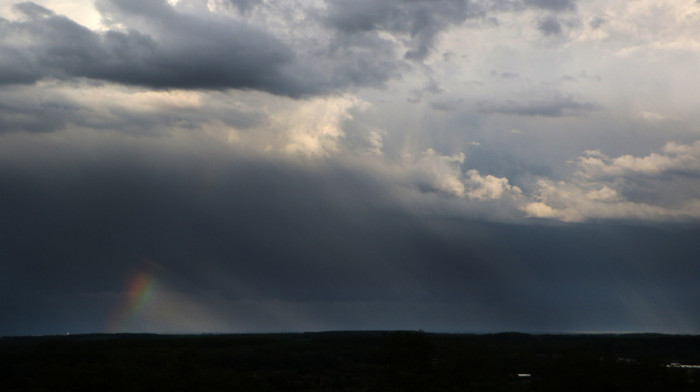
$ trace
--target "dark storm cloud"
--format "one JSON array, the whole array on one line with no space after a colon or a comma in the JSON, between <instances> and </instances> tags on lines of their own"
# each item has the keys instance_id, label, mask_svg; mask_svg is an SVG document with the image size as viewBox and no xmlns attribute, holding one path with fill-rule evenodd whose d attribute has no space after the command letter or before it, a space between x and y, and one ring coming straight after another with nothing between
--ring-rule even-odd
<instances>
[{"instance_id":1,"label":"dark storm cloud","mask_svg":"<svg viewBox=\"0 0 700 392\"><path fill-rule=\"evenodd\" d=\"M480 113L495 114L493 113L527 116L560 117L569 116L601 109L598 105L588 102L581 102L570 96L558 96L545 100L541 100L526 102L511 100L501 103L483 101L478 103L478 109Z\"/></svg>"},{"instance_id":2,"label":"dark storm cloud","mask_svg":"<svg viewBox=\"0 0 700 392\"><path fill-rule=\"evenodd\" d=\"M292 97L327 93L348 87L366 85L379 86L391 77L396 76L398 66L385 42L369 42L358 39L339 41L309 53L306 47L295 48L267 32L243 22L214 15L183 14L177 11L164 0L132 1L104 1L97 4L105 19L111 22L128 26L127 31L112 30L99 34L33 3L23 3L15 6L15 10L23 16L23 20L13 21L3 20L0 29L3 38L0 42L0 81L4 84L24 84L52 78L62 80L88 78L122 84L161 89L179 88L190 89L254 89Z\"/></svg>"},{"instance_id":3,"label":"dark storm cloud","mask_svg":"<svg viewBox=\"0 0 700 392\"><path fill-rule=\"evenodd\" d=\"M7 163L24 157L7 158L0 167L0 212L4 218L0 231L5 245L0 250L1 334L52 333L67 331L101 331L110 312L122 300L127 278L137 270L151 270L161 284L202 305L214 299L223 320L245 303L251 309L231 329L246 325L275 331L284 328L278 317L306 320L303 329L318 329L326 325L369 328L406 325L446 330L518 330L559 331L586 328L691 330L700 320L694 300L700 292L692 277L698 275L697 226L652 228L611 224L566 226L508 225L414 214L392 201L392 190L378 178L332 164L299 167L274 160L231 158L229 152L177 152L121 149L76 153L63 146L65 157L34 165ZM276 317L262 315L264 303L275 303ZM674 311L684 316L673 319Z\"/></svg>"},{"instance_id":4,"label":"dark storm cloud","mask_svg":"<svg viewBox=\"0 0 700 392\"><path fill-rule=\"evenodd\" d=\"M408 64L403 59L423 60L430 54L440 33L450 27L495 10L520 8L515 2L498 2L487 6L462 0L444 0L428 2L397 0L381 2L367 1L332 1L325 12L305 10L305 25L289 25L289 29L307 28L330 29L330 41L289 39L283 31L275 33L266 26L257 27L244 20L253 8L262 6L258 0L231 0L228 4L237 9L244 18L236 19L210 12L184 12L163 0L132 1L100 0L96 4L105 21L115 27L105 32L95 32L34 3L21 3L14 6L21 20L0 20L0 84L27 84L47 79L69 80L83 78L158 89L252 89L294 97L331 93L362 86L381 87L390 79L399 77ZM573 7L573 2L525 2L527 7L561 10ZM396 42L380 35L379 31L388 32L405 43L408 50L401 54Z\"/></svg>"},{"instance_id":5,"label":"dark storm cloud","mask_svg":"<svg viewBox=\"0 0 700 392\"><path fill-rule=\"evenodd\" d=\"M316 87L305 84L289 73L294 61L294 52L274 37L258 29L233 21L198 18L177 13L164 1L151 0L143 2L101 2L102 6L120 17L140 17L160 29L158 37L131 30L125 32L111 31L101 34L93 32L69 19L30 3L20 4L14 8L25 15L25 20L5 22L1 26L4 39L1 47L2 57L15 56L0 73L0 80L7 84L32 82L47 78L66 79L81 77L156 88L203 88L222 89L226 88L257 89L288 95L297 95L314 91Z\"/></svg>"}]
</instances>

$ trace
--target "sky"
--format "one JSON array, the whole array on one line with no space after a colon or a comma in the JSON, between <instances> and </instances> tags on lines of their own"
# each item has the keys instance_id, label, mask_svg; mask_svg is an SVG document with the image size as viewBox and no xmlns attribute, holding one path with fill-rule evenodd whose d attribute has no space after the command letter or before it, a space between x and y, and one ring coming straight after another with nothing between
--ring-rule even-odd
<instances>
[{"instance_id":1,"label":"sky","mask_svg":"<svg viewBox=\"0 0 700 392\"><path fill-rule=\"evenodd\" d=\"M403 329L449 332L625 332L700 333L700 93L700 0L38 0L31 2L0 1L0 336L105 332L199 333Z\"/></svg>"}]
</instances>

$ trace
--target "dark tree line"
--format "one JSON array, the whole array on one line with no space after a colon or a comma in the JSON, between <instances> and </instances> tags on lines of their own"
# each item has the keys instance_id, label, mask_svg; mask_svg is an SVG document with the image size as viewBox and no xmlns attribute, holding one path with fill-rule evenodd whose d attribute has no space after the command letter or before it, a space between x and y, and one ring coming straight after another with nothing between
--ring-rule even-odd
<instances>
[{"instance_id":1,"label":"dark tree line","mask_svg":"<svg viewBox=\"0 0 700 392\"><path fill-rule=\"evenodd\" d=\"M157 335L97 335L38 337L13 337L0 339L0 391L376 391L700 391L700 370L666 367L671 362L700 364L700 337L653 335L535 335L513 334L473 335L430 334L423 332L398 331L394 332L339 332L296 334L169 336Z\"/></svg>"}]
</instances>

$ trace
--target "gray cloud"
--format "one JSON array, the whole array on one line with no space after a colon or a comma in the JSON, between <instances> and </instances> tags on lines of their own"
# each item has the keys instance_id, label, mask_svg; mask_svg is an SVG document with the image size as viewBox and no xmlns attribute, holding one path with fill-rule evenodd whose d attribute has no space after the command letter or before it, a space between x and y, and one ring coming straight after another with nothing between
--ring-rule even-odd
<instances>
[{"instance_id":1,"label":"gray cloud","mask_svg":"<svg viewBox=\"0 0 700 392\"><path fill-rule=\"evenodd\" d=\"M356 1L342 0L329 3L327 23L345 34L354 34L380 30L389 31L406 37L409 48L405 55L406 59L422 60L429 54L435 42L437 34L449 26L461 23L467 18L482 15L484 10L477 5L464 0L444 0L429 2L420 2L408 0L395 0L383 2L377 2L369 0Z\"/></svg>"},{"instance_id":2,"label":"gray cloud","mask_svg":"<svg viewBox=\"0 0 700 392\"><path fill-rule=\"evenodd\" d=\"M96 4L103 17L113 28L105 32L95 32L34 3L19 3L14 8L22 19L0 22L0 59L0 84L25 84L47 79L71 80L78 77L159 89L251 89L295 97L330 93L361 86L381 87L386 81L398 77L407 66L402 59L423 60L431 53L439 34L447 28L494 10L515 7L510 3L497 3L486 6L462 0L443 0L436 2L396 0L390 2L340 1L329 3L327 13L305 10L307 26L295 25L288 28L322 29L326 26L334 29L330 42L289 39L287 32L274 34L265 26L257 27L241 18L231 18L211 12L184 12L164 0L130 1L100 0ZM525 6L556 10L571 8L573 3L551 2L526 2ZM228 3L245 16L255 7L261 7L260 2L239 0ZM405 53L398 53L400 45L379 35L379 30L391 33L407 47ZM313 15L323 23L317 27Z\"/></svg>"},{"instance_id":3,"label":"gray cloud","mask_svg":"<svg viewBox=\"0 0 700 392\"><path fill-rule=\"evenodd\" d=\"M544 35L549 36L561 35L564 31L564 27L571 29L581 27L581 22L577 16L569 17L564 17L552 15L548 15L542 19L538 23L538 28Z\"/></svg>"},{"instance_id":4,"label":"gray cloud","mask_svg":"<svg viewBox=\"0 0 700 392\"><path fill-rule=\"evenodd\" d=\"M151 0L140 2L102 0L97 3L104 18L113 24L128 26L126 30L116 29L101 33L93 32L67 18L32 3L21 3L14 8L25 18L14 21L3 21L0 27L4 39L0 40L1 61L0 80L3 84L24 84L46 79L70 80L76 78L86 78L159 89L181 88L188 89L252 89L296 97L330 92L348 87L365 85L378 86L397 74L398 63L391 57L392 51L383 41L366 37L337 41L322 48L293 47L271 34L244 22L211 14L187 14L177 11L164 0Z\"/></svg>"},{"instance_id":5,"label":"gray cloud","mask_svg":"<svg viewBox=\"0 0 700 392\"><path fill-rule=\"evenodd\" d=\"M4 103L0 101L0 133L7 132L16 132L20 131L29 132L50 132L62 129L66 126L67 122L73 118L80 108L63 102L47 102L31 105L25 105L21 102L11 103Z\"/></svg>"},{"instance_id":6,"label":"gray cloud","mask_svg":"<svg viewBox=\"0 0 700 392\"><path fill-rule=\"evenodd\" d=\"M571 11L576 9L576 0L525 0L524 3L529 6L544 9L555 11Z\"/></svg>"},{"instance_id":7,"label":"gray cloud","mask_svg":"<svg viewBox=\"0 0 700 392\"><path fill-rule=\"evenodd\" d=\"M699 291L691 276L697 276L697 227L648 228L625 225L534 226L505 225L419 214L396 204L384 182L365 173L332 164L307 167L256 158L231 157L229 153L196 150L172 151L110 147L96 155L62 147L65 158L50 158L42 165L0 165L0 208L4 221L0 290L2 294L0 334L100 331L125 298L129 276L145 270L158 280L154 298L175 298L169 304L172 314L151 324L119 326L130 330L175 331L188 323L172 318L196 305L198 312L208 310L213 320L198 327L200 332L214 325L220 330L263 329L317 329L327 327L376 328L406 325L443 330L504 330L564 331L585 328L637 328L668 331L696 332L699 315L693 301ZM638 307L627 307L631 294ZM16 156L15 163L28 158Z\"/></svg>"},{"instance_id":8,"label":"gray cloud","mask_svg":"<svg viewBox=\"0 0 700 392\"><path fill-rule=\"evenodd\" d=\"M503 79L515 79L519 78L520 75L516 73L510 72L500 72L500 73L494 70L491 70L491 75L495 77L499 77Z\"/></svg>"},{"instance_id":9,"label":"gray cloud","mask_svg":"<svg viewBox=\"0 0 700 392\"><path fill-rule=\"evenodd\" d=\"M606 18L598 16L599 17L594 17L594 18L590 20L589 25L591 28L596 29L600 28L603 24L607 22Z\"/></svg>"},{"instance_id":10,"label":"gray cloud","mask_svg":"<svg viewBox=\"0 0 700 392\"><path fill-rule=\"evenodd\" d=\"M262 3L262 0L228 0L229 4L237 8L239 12L244 13L251 11L253 8Z\"/></svg>"},{"instance_id":11,"label":"gray cloud","mask_svg":"<svg viewBox=\"0 0 700 392\"><path fill-rule=\"evenodd\" d=\"M538 24L538 28L543 34L548 35L557 35L561 34L562 30L561 24L557 18L553 16L549 16L541 20Z\"/></svg>"},{"instance_id":12,"label":"gray cloud","mask_svg":"<svg viewBox=\"0 0 700 392\"><path fill-rule=\"evenodd\" d=\"M170 133L174 128L189 129L201 129L208 124L215 123L241 130L247 129L263 122L266 116L253 108L232 104L217 102L217 96L195 96L202 102L195 104L179 104L176 97L170 97L174 102L169 104L167 92L157 97L149 97L148 93L140 93L129 90L97 98L104 93L99 87L76 83L71 86L46 86L41 90L25 87L6 89L0 99L0 133L19 132L41 133L59 131L76 127L94 130L123 132L131 134L164 135ZM93 95L92 99L87 99L81 94L71 93L78 90Z\"/></svg>"},{"instance_id":13,"label":"gray cloud","mask_svg":"<svg viewBox=\"0 0 700 392\"><path fill-rule=\"evenodd\" d=\"M408 60L423 60L431 53L440 32L451 26L458 25L470 18L481 17L492 11L525 8L536 8L554 11L568 11L575 10L575 0L526 0L522 3L503 1L498 1L485 4L463 0L443 0L426 2L410 0L395 0L378 2L369 0L356 1L342 0L330 2L325 22L344 34L355 34L382 31L388 31L402 37L408 48L404 55Z\"/></svg>"},{"instance_id":14,"label":"gray cloud","mask_svg":"<svg viewBox=\"0 0 700 392\"><path fill-rule=\"evenodd\" d=\"M438 95L448 91L432 78L422 87L422 88L411 90L411 96L406 100L412 103L418 103L423 101L425 95Z\"/></svg>"},{"instance_id":15,"label":"gray cloud","mask_svg":"<svg viewBox=\"0 0 700 392\"><path fill-rule=\"evenodd\" d=\"M129 277L145 272L157 279L152 299L141 314L115 330L176 332L394 328L547 331L622 330L698 333L698 237L700 158L692 84L694 28L674 4L663 5L653 23L645 23L658 7L648 4L597 32L575 27L609 11L570 1L442 1L328 2L215 1L211 12L203 1L98 1L106 30L91 30L31 2L16 5L17 18L0 20L0 235L0 334L87 332L114 330L105 324L125 302ZM562 31L544 40L532 24L550 16ZM567 36L577 45L556 46ZM502 15L500 26L488 21Z\"/></svg>"},{"instance_id":16,"label":"gray cloud","mask_svg":"<svg viewBox=\"0 0 700 392\"><path fill-rule=\"evenodd\" d=\"M435 110L442 111L453 111L457 110L462 102L462 99L456 100L438 100L430 102L430 107Z\"/></svg>"},{"instance_id":17,"label":"gray cloud","mask_svg":"<svg viewBox=\"0 0 700 392\"><path fill-rule=\"evenodd\" d=\"M1 26L5 37L2 48L3 57L22 47L21 56L12 62L14 66L3 69L1 79L8 83L24 83L48 78L65 79L83 77L125 84L147 86L157 88L250 88L291 95L313 92L317 87L306 85L287 72L294 60L294 52L272 36L262 31L235 21L209 20L177 13L164 1L152 0L135 4L128 2L99 2L106 14L108 9L112 18L132 16L144 18L161 29L156 37L131 30L124 32L112 30L100 35L64 17L30 3L24 3L14 7L27 18L21 21L6 22ZM10 39L17 34L27 38L17 44Z\"/></svg>"},{"instance_id":18,"label":"gray cloud","mask_svg":"<svg viewBox=\"0 0 700 392\"><path fill-rule=\"evenodd\" d=\"M552 98L544 100L536 100L525 102L510 100L502 103L498 103L483 101L478 103L478 110L482 113L492 114L494 113L527 116L559 117L575 115L584 112L599 110L599 106L593 103L587 102L581 102L570 96L557 96Z\"/></svg>"},{"instance_id":19,"label":"gray cloud","mask_svg":"<svg viewBox=\"0 0 700 392\"><path fill-rule=\"evenodd\" d=\"M31 2L24 2L22 3L18 3L13 6L13 9L23 14L30 19L37 19L41 18L50 17L55 14L50 10Z\"/></svg>"}]
</instances>

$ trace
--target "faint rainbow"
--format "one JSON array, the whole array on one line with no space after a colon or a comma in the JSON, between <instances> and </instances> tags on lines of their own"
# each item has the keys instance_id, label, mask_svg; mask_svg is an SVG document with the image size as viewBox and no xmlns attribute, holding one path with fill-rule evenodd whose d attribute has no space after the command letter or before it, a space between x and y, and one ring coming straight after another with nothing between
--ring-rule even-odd
<instances>
[{"instance_id":1,"label":"faint rainbow","mask_svg":"<svg viewBox=\"0 0 700 392\"><path fill-rule=\"evenodd\" d=\"M150 273L142 271L134 275L129 281L127 285L126 297L125 301L121 304L113 314L109 323L109 330L113 332L118 332L122 331L129 326L140 313L144 306L150 298L156 284L155 277Z\"/></svg>"}]
</instances>

